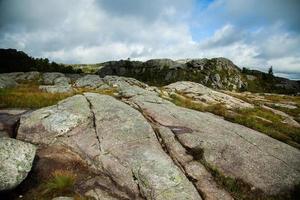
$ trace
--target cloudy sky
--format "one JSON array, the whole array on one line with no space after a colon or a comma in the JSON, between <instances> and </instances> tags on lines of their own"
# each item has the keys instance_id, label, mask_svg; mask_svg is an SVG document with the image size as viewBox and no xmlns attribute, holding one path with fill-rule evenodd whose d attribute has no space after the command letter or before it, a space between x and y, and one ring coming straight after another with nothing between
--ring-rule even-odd
<instances>
[{"instance_id":1,"label":"cloudy sky","mask_svg":"<svg viewBox=\"0 0 300 200\"><path fill-rule=\"evenodd\" d=\"M266 71L272 65L276 74L295 79L300 79L300 0L294 0L144 0L0 0L0 48L14 48L24 51L33 57L47 57L53 61L67 63L92 63L129 58L139 60L144 60L152 58L170 58L174 59L212 57L226 57L232 60L239 66Z\"/></svg>"}]
</instances>

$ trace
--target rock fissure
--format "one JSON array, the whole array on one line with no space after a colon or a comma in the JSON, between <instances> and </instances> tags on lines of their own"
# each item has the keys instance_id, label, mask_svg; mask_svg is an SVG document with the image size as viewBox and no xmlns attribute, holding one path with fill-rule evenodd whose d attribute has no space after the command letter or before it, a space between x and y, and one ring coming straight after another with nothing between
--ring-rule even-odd
<instances>
[{"instance_id":1,"label":"rock fissure","mask_svg":"<svg viewBox=\"0 0 300 200\"><path fill-rule=\"evenodd\" d=\"M199 195L202 199L205 199L202 191L198 189L198 188L195 184L195 180L186 172L185 168L176 158L172 156L168 150L166 145L163 140L157 127L158 126L164 126L162 125L150 116L145 113L139 105L135 104L137 108L137 110L141 113L151 126L156 136L156 137L162 148L165 152L171 159L176 166L180 169L188 180L192 183L194 187L197 191ZM164 127L166 127L165 125ZM180 142L179 144L181 144Z\"/></svg>"},{"instance_id":2,"label":"rock fissure","mask_svg":"<svg viewBox=\"0 0 300 200\"><path fill-rule=\"evenodd\" d=\"M98 146L101 153L102 151L101 144L101 140L100 140L97 128L96 118L95 111L94 113L92 102L84 95L89 105L90 110L92 115L92 120L93 130L94 128L96 138L98 142Z\"/></svg>"}]
</instances>

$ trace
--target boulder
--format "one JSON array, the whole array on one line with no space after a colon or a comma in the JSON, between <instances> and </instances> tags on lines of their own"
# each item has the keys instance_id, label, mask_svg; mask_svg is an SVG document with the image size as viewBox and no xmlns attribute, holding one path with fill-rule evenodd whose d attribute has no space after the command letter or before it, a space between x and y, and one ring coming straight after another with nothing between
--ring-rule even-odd
<instances>
[{"instance_id":1,"label":"boulder","mask_svg":"<svg viewBox=\"0 0 300 200\"><path fill-rule=\"evenodd\" d=\"M9 190L14 188L20 184L24 180L31 169L33 161L35 156L36 148L34 145L17 140L9 138L0 138L0 191Z\"/></svg>"},{"instance_id":2,"label":"boulder","mask_svg":"<svg viewBox=\"0 0 300 200\"><path fill-rule=\"evenodd\" d=\"M54 80L57 78L61 77L65 77L65 75L61 73L57 72L49 72L47 73L43 73L43 84L48 85L52 85L54 84Z\"/></svg>"},{"instance_id":3,"label":"boulder","mask_svg":"<svg viewBox=\"0 0 300 200\"><path fill-rule=\"evenodd\" d=\"M0 89L9 88L15 87L17 86L17 82L11 78L3 74L1 75L0 73Z\"/></svg>"},{"instance_id":4,"label":"boulder","mask_svg":"<svg viewBox=\"0 0 300 200\"><path fill-rule=\"evenodd\" d=\"M74 84L75 87L87 87L95 89L103 85L104 83L102 79L97 75L86 75L76 80Z\"/></svg>"},{"instance_id":5,"label":"boulder","mask_svg":"<svg viewBox=\"0 0 300 200\"><path fill-rule=\"evenodd\" d=\"M71 82L70 78L64 77L59 77L55 79L54 80L54 85L69 85L70 81Z\"/></svg>"}]
</instances>

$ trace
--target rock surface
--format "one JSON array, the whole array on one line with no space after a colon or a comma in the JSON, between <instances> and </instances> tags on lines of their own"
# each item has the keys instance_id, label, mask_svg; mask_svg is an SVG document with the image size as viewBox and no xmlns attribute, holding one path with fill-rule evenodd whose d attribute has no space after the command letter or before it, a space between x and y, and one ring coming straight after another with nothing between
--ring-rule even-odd
<instances>
[{"instance_id":1,"label":"rock surface","mask_svg":"<svg viewBox=\"0 0 300 200\"><path fill-rule=\"evenodd\" d=\"M43 85L39 86L39 89L45 92L52 93L69 93L73 92L73 87L72 89L71 85Z\"/></svg>"},{"instance_id":2,"label":"rock surface","mask_svg":"<svg viewBox=\"0 0 300 200\"><path fill-rule=\"evenodd\" d=\"M50 145L58 144L62 143L72 149L86 160L93 169L110 177L113 181L122 190L114 193L120 193L127 198L137 198L145 197L148 199L202 199L193 185L173 162L165 153L158 142L154 131L145 118L137 111L124 103L118 101L111 97L90 93L83 95L77 95L69 98L61 102L56 106L44 108L22 116L17 138L26 141L41 145L45 144Z\"/></svg>"},{"instance_id":3,"label":"rock surface","mask_svg":"<svg viewBox=\"0 0 300 200\"><path fill-rule=\"evenodd\" d=\"M222 178L226 177L246 186L250 198L257 194L261 197L268 195L283 195L293 190L300 180L300 154L299 150L246 127L232 123L209 113L204 113L179 107L161 98L156 90L138 81L121 77L108 76L101 80L105 84L118 90L119 100L109 96L92 93L86 93L82 95L76 95L60 102L56 105L44 108L22 115L17 137L18 139L54 149L61 145L68 153L69 163L79 162L89 173L98 174L81 180L81 190L86 196L90 196L96 199L218 199L233 199L230 189L220 185L212 171ZM52 157L56 162L55 166L64 166L64 162L54 150L44 153L38 152L40 160ZM183 83L181 87L173 87L185 92L189 90L200 96L205 89L198 85L192 90Z\"/></svg>"},{"instance_id":4,"label":"rock surface","mask_svg":"<svg viewBox=\"0 0 300 200\"><path fill-rule=\"evenodd\" d=\"M159 125L170 129L179 142L187 151L198 152L195 156L207 165L216 170L225 176L240 180L265 193L274 195L279 194L288 188L292 190L294 186L298 184L300 177L300 154L299 150L246 127L226 121L209 113L204 113L178 107L168 101L162 100L158 97L140 95L129 99L141 109L144 115Z\"/></svg>"},{"instance_id":5,"label":"rock surface","mask_svg":"<svg viewBox=\"0 0 300 200\"><path fill-rule=\"evenodd\" d=\"M9 138L0 138L0 191L9 190L14 188L20 184L26 177L28 173L31 169L33 161L35 154L36 148L34 145L17 140Z\"/></svg>"},{"instance_id":6,"label":"rock surface","mask_svg":"<svg viewBox=\"0 0 300 200\"><path fill-rule=\"evenodd\" d=\"M228 108L253 108L253 105L250 104L241 100L228 95L221 92L215 91L203 85L197 83L185 81L181 81L183 82L179 82L173 83L164 87L167 91L172 92L176 92L181 94L194 100L200 101L206 104L223 104Z\"/></svg>"},{"instance_id":7,"label":"rock surface","mask_svg":"<svg viewBox=\"0 0 300 200\"><path fill-rule=\"evenodd\" d=\"M37 145L36 161L31 171L37 181L44 181L53 171L68 169L77 175L76 191L82 195L96 199L204 199L208 200L225 199L237 199L241 196L251 199L278 197L288 197L300 181L300 154L299 150L259 132L225 120L221 117L212 114L184 108L171 103L172 94L178 94L190 100L208 105L222 104L233 114L240 114L236 110L253 108L258 109L257 102L264 102L259 108L274 102L262 96L255 95L255 101L238 97L237 93L213 90L198 83L183 81L174 83L161 88L151 86L132 78L109 76L101 78L97 75L76 76L73 80L52 72L48 77L52 85L40 86L41 89L50 89L49 92L59 93L58 88L68 87L75 92L87 90L108 94L112 96L89 93L75 95L59 102L55 105L24 113L17 110L7 110L0 114L0 134ZM297 101L289 102L294 98L276 97L278 102L292 105L298 109ZM160 60L159 63L166 63L179 70L189 61L180 61L181 64L175 66L172 60ZM276 119L285 116L297 123L295 116L291 117L284 112L279 113L275 109ZM193 61L197 70L204 70L206 61ZM266 124L273 124L272 118L265 119L261 116L255 116ZM215 84L224 84L222 77L214 75ZM220 62L215 70L221 72L227 65ZM159 62L152 59L146 66L153 67ZM13 134L7 132L8 127L13 128ZM15 126L20 116L20 125ZM23 76L19 73L14 76Z\"/></svg>"},{"instance_id":8,"label":"rock surface","mask_svg":"<svg viewBox=\"0 0 300 200\"><path fill-rule=\"evenodd\" d=\"M4 75L0 75L0 89L15 87L17 86L17 82L13 79L9 77L7 77Z\"/></svg>"}]
</instances>

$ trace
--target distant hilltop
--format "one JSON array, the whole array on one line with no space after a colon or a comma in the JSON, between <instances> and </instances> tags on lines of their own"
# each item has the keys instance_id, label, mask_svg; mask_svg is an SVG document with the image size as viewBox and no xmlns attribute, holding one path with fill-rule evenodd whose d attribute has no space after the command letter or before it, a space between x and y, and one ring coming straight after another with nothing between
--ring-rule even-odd
<instances>
[{"instance_id":1,"label":"distant hilltop","mask_svg":"<svg viewBox=\"0 0 300 200\"><path fill-rule=\"evenodd\" d=\"M252 70L245 68L241 69L228 59L223 57L209 59L205 58L201 59L184 59L175 61L170 59L152 59L144 62L138 61L123 60L117 61L112 61L96 64L78 64L70 65L58 64L54 62L50 63L48 59L38 59L30 57L26 53L12 49L0 49L0 73L9 72L21 72L32 71L51 72L74 73L94 73L103 77L107 75L115 75L135 78L151 85L162 86L178 81L191 81L200 83L209 87L217 89L242 91L261 92L280 93L295 94L300 93L300 82L279 77L275 77L272 73L268 74L257 70Z\"/></svg>"}]
</instances>

